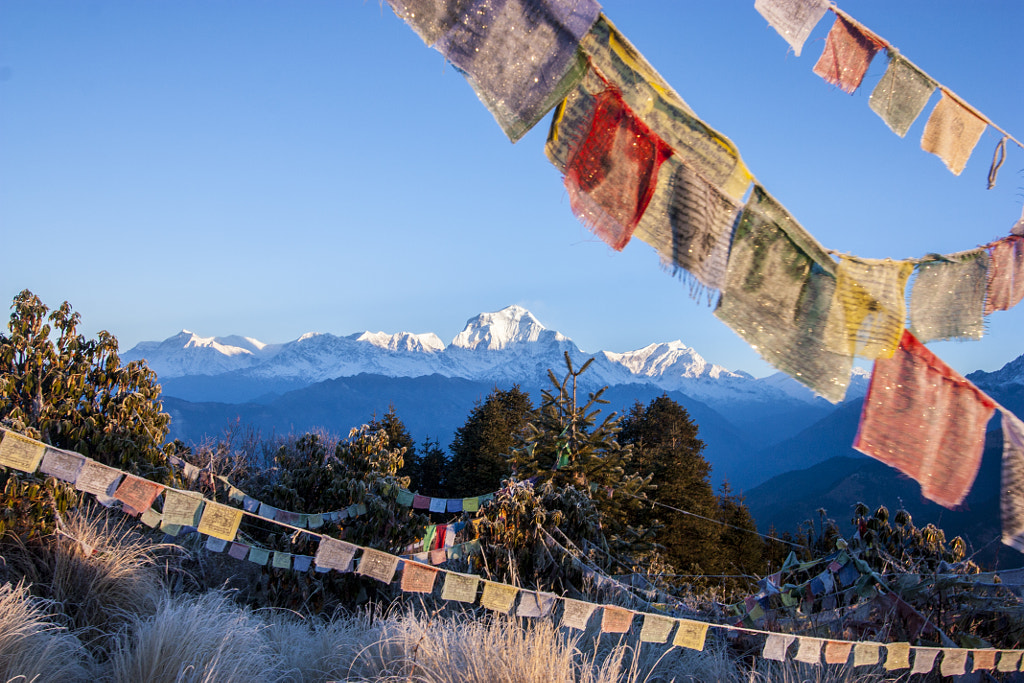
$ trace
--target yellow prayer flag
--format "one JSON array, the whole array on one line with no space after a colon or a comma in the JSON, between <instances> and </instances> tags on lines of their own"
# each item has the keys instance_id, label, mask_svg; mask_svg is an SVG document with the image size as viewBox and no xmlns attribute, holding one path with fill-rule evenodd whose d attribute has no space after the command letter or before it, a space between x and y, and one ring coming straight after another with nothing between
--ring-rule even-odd
<instances>
[{"instance_id":1,"label":"yellow prayer flag","mask_svg":"<svg viewBox=\"0 0 1024 683\"><path fill-rule=\"evenodd\" d=\"M700 651L704 650L706 635L709 625L708 623L683 619L680 619L678 628L672 645Z\"/></svg>"},{"instance_id":2,"label":"yellow prayer flag","mask_svg":"<svg viewBox=\"0 0 1024 683\"><path fill-rule=\"evenodd\" d=\"M480 604L488 609L505 614L507 614L511 609L519 589L513 586L485 580L482 594Z\"/></svg>"},{"instance_id":3,"label":"yellow prayer flag","mask_svg":"<svg viewBox=\"0 0 1024 683\"><path fill-rule=\"evenodd\" d=\"M210 536L227 541L233 541L235 537L243 515L243 511L210 500L205 506L198 527L198 532Z\"/></svg>"},{"instance_id":4,"label":"yellow prayer flag","mask_svg":"<svg viewBox=\"0 0 1024 683\"><path fill-rule=\"evenodd\" d=\"M478 576L461 574L449 571L446 575L441 597L445 600L451 600L469 603L474 603L476 600L476 594L480 579Z\"/></svg>"},{"instance_id":5,"label":"yellow prayer flag","mask_svg":"<svg viewBox=\"0 0 1024 683\"><path fill-rule=\"evenodd\" d=\"M887 650L887 655L884 667L887 671L902 669L911 667L909 658L910 652L910 643L891 643L886 646Z\"/></svg>"},{"instance_id":6,"label":"yellow prayer flag","mask_svg":"<svg viewBox=\"0 0 1024 683\"><path fill-rule=\"evenodd\" d=\"M645 613L639 641L643 642L666 643L676 621L668 617L659 616Z\"/></svg>"},{"instance_id":7,"label":"yellow prayer flag","mask_svg":"<svg viewBox=\"0 0 1024 683\"><path fill-rule=\"evenodd\" d=\"M41 443L17 433L5 430L0 430L3 436L0 446L0 465L26 472L35 472L38 468L47 447Z\"/></svg>"},{"instance_id":8,"label":"yellow prayer flag","mask_svg":"<svg viewBox=\"0 0 1024 683\"><path fill-rule=\"evenodd\" d=\"M862 642L855 645L854 652L854 666L877 665L879 658L879 644L875 643Z\"/></svg>"},{"instance_id":9,"label":"yellow prayer flag","mask_svg":"<svg viewBox=\"0 0 1024 683\"><path fill-rule=\"evenodd\" d=\"M987 127L987 122L980 116L949 93L943 89L941 98L933 110L926 124L921 141L922 149L939 157L954 175L960 175L976 145Z\"/></svg>"}]
</instances>

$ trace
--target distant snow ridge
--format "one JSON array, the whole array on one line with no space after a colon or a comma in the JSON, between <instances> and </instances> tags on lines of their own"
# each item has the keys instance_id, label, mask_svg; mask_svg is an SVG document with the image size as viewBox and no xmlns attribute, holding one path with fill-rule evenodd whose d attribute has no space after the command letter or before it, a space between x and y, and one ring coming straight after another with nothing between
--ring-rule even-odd
<instances>
[{"instance_id":1,"label":"distant snow ridge","mask_svg":"<svg viewBox=\"0 0 1024 683\"><path fill-rule=\"evenodd\" d=\"M144 358L161 378L230 374L234 377L312 383L366 373L395 377L415 377L436 374L463 379L528 384L544 383L549 368L560 375L567 352L577 367L593 355L595 361L584 378L587 385L652 384L667 391L678 391L710 403L740 400L822 401L790 378L775 376L763 380L710 363L680 340L652 344L636 351L584 353L569 337L543 326L530 311L516 304L495 312L483 313L470 319L448 347L434 334L365 332L344 336L310 332L289 343L269 345L245 336L203 338L186 331L160 342L143 342L124 354L126 360Z\"/></svg>"}]
</instances>

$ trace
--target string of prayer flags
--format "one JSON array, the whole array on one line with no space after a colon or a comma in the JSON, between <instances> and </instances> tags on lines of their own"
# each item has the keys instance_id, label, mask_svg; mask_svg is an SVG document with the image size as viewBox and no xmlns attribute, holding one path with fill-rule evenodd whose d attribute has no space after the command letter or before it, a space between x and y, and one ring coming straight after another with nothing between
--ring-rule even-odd
<instances>
[{"instance_id":1,"label":"string of prayer flags","mask_svg":"<svg viewBox=\"0 0 1024 683\"><path fill-rule=\"evenodd\" d=\"M517 608L516 615L522 617L537 618L547 616L553 610L557 596L551 593L536 591L522 591L520 594L520 601Z\"/></svg>"},{"instance_id":2,"label":"string of prayer flags","mask_svg":"<svg viewBox=\"0 0 1024 683\"><path fill-rule=\"evenodd\" d=\"M390 554L370 548L364 548L357 570L358 574L370 577L386 584L391 582L397 569L399 558Z\"/></svg>"},{"instance_id":3,"label":"string of prayer flags","mask_svg":"<svg viewBox=\"0 0 1024 683\"><path fill-rule=\"evenodd\" d=\"M567 598L563 600L563 612L561 624L578 630L585 630L591 616L596 609L597 605L590 603Z\"/></svg>"},{"instance_id":4,"label":"string of prayer flags","mask_svg":"<svg viewBox=\"0 0 1024 683\"><path fill-rule=\"evenodd\" d=\"M976 145L987 127L987 121L981 116L947 90L941 89L942 96L929 117L924 130L921 141L922 150L937 155L954 175L960 175Z\"/></svg>"},{"instance_id":5,"label":"string of prayer flags","mask_svg":"<svg viewBox=\"0 0 1024 683\"><path fill-rule=\"evenodd\" d=\"M829 6L828 0L755 0L754 7L789 44L798 58L805 42L813 29L823 17Z\"/></svg>"},{"instance_id":6,"label":"string of prayer flags","mask_svg":"<svg viewBox=\"0 0 1024 683\"><path fill-rule=\"evenodd\" d=\"M325 536L321 538L315 558L315 562L317 566L336 570L340 572L349 572L358 547L350 543Z\"/></svg>"},{"instance_id":7,"label":"string of prayer flags","mask_svg":"<svg viewBox=\"0 0 1024 683\"><path fill-rule=\"evenodd\" d=\"M709 626L709 624L705 622L681 619L675 636L673 640L673 644L680 647L702 651L704 647L706 636Z\"/></svg>"},{"instance_id":8,"label":"string of prayer flags","mask_svg":"<svg viewBox=\"0 0 1024 683\"><path fill-rule=\"evenodd\" d=\"M630 610L613 606L604 606L602 612L601 631L608 633L625 633L629 631L632 623L634 613Z\"/></svg>"},{"instance_id":9,"label":"string of prayer flags","mask_svg":"<svg viewBox=\"0 0 1024 683\"><path fill-rule=\"evenodd\" d=\"M888 671L910 668L910 643L900 642L902 643L890 643L886 645L886 659L884 663L884 669Z\"/></svg>"},{"instance_id":10,"label":"string of prayer flags","mask_svg":"<svg viewBox=\"0 0 1024 683\"><path fill-rule=\"evenodd\" d=\"M62 450L47 446L39 468L42 473L68 483L74 483L86 461L85 457L76 453Z\"/></svg>"},{"instance_id":11,"label":"string of prayer flags","mask_svg":"<svg viewBox=\"0 0 1024 683\"><path fill-rule=\"evenodd\" d=\"M891 46L888 51L889 63L885 72L869 98L869 106L886 124L891 130L902 138L923 110L937 86L936 82L901 55Z\"/></svg>"},{"instance_id":12,"label":"string of prayer flags","mask_svg":"<svg viewBox=\"0 0 1024 683\"><path fill-rule=\"evenodd\" d=\"M113 492L122 475L121 471L87 458L75 482L76 489L96 496L100 500L109 497Z\"/></svg>"},{"instance_id":13,"label":"string of prayer flags","mask_svg":"<svg viewBox=\"0 0 1024 683\"><path fill-rule=\"evenodd\" d=\"M825 646L824 656L826 664L846 664L849 659L850 653L853 647L853 643L841 641L828 641Z\"/></svg>"},{"instance_id":14,"label":"string of prayer flags","mask_svg":"<svg viewBox=\"0 0 1024 683\"><path fill-rule=\"evenodd\" d=\"M148 480L127 473L116 490L113 497L128 506L140 512L149 509L164 487Z\"/></svg>"},{"instance_id":15,"label":"string of prayer flags","mask_svg":"<svg viewBox=\"0 0 1024 683\"><path fill-rule=\"evenodd\" d=\"M855 644L854 651L854 667L873 665L877 665L879 659L880 647L877 643L863 642Z\"/></svg>"},{"instance_id":16,"label":"string of prayer flags","mask_svg":"<svg viewBox=\"0 0 1024 683\"><path fill-rule=\"evenodd\" d=\"M941 676L956 676L963 675L966 671L966 659L969 651L963 649L945 649L943 652L943 657L940 669Z\"/></svg>"},{"instance_id":17,"label":"string of prayer flags","mask_svg":"<svg viewBox=\"0 0 1024 683\"><path fill-rule=\"evenodd\" d=\"M994 401L957 373L905 330L898 349L891 359L880 359L875 362L854 445L855 449L894 467L919 482L924 496L948 508L959 505L972 485L981 461L986 425L995 410Z\"/></svg>"},{"instance_id":18,"label":"string of prayer flags","mask_svg":"<svg viewBox=\"0 0 1024 683\"><path fill-rule=\"evenodd\" d=\"M935 661L940 651L940 648L935 648L915 647L914 663L910 673L912 674L916 673L927 674L933 670Z\"/></svg>"},{"instance_id":19,"label":"string of prayer flags","mask_svg":"<svg viewBox=\"0 0 1024 683\"><path fill-rule=\"evenodd\" d=\"M798 640L798 650L794 658L797 661L815 665L820 664L821 658L821 653L824 642L822 639L814 638L800 637Z\"/></svg>"},{"instance_id":20,"label":"string of prayer flags","mask_svg":"<svg viewBox=\"0 0 1024 683\"><path fill-rule=\"evenodd\" d=\"M985 313L989 314L998 310L1007 310L1018 304L1024 297L1024 236L1013 234L990 245L988 251L990 260L988 276Z\"/></svg>"},{"instance_id":21,"label":"string of prayer flags","mask_svg":"<svg viewBox=\"0 0 1024 683\"><path fill-rule=\"evenodd\" d=\"M480 580L480 576L462 574L454 572L446 572L441 598L445 600L472 603L476 602L476 594Z\"/></svg>"},{"instance_id":22,"label":"string of prayer flags","mask_svg":"<svg viewBox=\"0 0 1024 683\"><path fill-rule=\"evenodd\" d=\"M439 570L420 564L412 562L406 562L402 572L401 589L407 592L428 593L432 592L436 577Z\"/></svg>"},{"instance_id":23,"label":"string of prayer flags","mask_svg":"<svg viewBox=\"0 0 1024 683\"><path fill-rule=\"evenodd\" d=\"M611 22L602 14L581 43L581 49L586 55L592 67L580 86L592 95L603 89L592 84L595 70L597 80L609 84L619 92L627 107L661 140L671 148L673 156L698 173L734 201L741 201L750 185L752 177L734 144L726 137L705 124Z\"/></svg>"},{"instance_id":24,"label":"string of prayer flags","mask_svg":"<svg viewBox=\"0 0 1024 683\"><path fill-rule=\"evenodd\" d=\"M834 275L836 264L818 243L760 185L756 185L743 211L733 239L722 296L715 314L754 348L768 362L832 402L839 402L845 395L853 362L852 355L837 353L825 345L825 335L836 285Z\"/></svg>"},{"instance_id":25,"label":"string of prayer flags","mask_svg":"<svg viewBox=\"0 0 1024 683\"><path fill-rule=\"evenodd\" d=\"M441 8L435 0L388 0L396 14L410 24L418 34L464 74L478 95L513 142L518 140L572 88L586 65L577 51L578 43L597 18L601 6L594 0L463 0L458 7Z\"/></svg>"},{"instance_id":26,"label":"string of prayer flags","mask_svg":"<svg viewBox=\"0 0 1024 683\"><path fill-rule=\"evenodd\" d=\"M206 501L198 527L199 533L224 539L226 541L233 541L236 536L243 514L242 510L212 501Z\"/></svg>"},{"instance_id":27,"label":"string of prayer flags","mask_svg":"<svg viewBox=\"0 0 1024 683\"><path fill-rule=\"evenodd\" d=\"M0 430L2 437L0 441L0 465L26 472L35 472L38 468L46 450L46 446L40 442L30 439L12 431Z\"/></svg>"},{"instance_id":28,"label":"string of prayer flags","mask_svg":"<svg viewBox=\"0 0 1024 683\"><path fill-rule=\"evenodd\" d=\"M505 584L484 580L484 585L480 600L480 605L490 610L505 614L509 614L519 589L513 586Z\"/></svg>"},{"instance_id":29,"label":"string of prayer flags","mask_svg":"<svg viewBox=\"0 0 1024 683\"><path fill-rule=\"evenodd\" d=\"M674 156L664 163L651 202L636 228L635 236L654 248L659 253L663 266L671 268L674 275L686 273L705 290L721 290L724 284L728 257L733 232L741 206ZM696 287L692 287L695 295L701 291Z\"/></svg>"},{"instance_id":30,"label":"string of prayer flags","mask_svg":"<svg viewBox=\"0 0 1024 683\"><path fill-rule=\"evenodd\" d=\"M796 638L796 636L785 634L770 634L766 639L762 652L762 656L766 659L778 661L785 661L788 648Z\"/></svg>"},{"instance_id":31,"label":"string of prayer flags","mask_svg":"<svg viewBox=\"0 0 1024 683\"><path fill-rule=\"evenodd\" d=\"M836 286L833 301L834 314L826 331L827 342L835 352L871 359L892 357L900 341L906 318L905 292L908 279L913 271L913 263L886 259L864 259L843 255L836 270Z\"/></svg>"},{"instance_id":32,"label":"string of prayer flags","mask_svg":"<svg viewBox=\"0 0 1024 683\"><path fill-rule=\"evenodd\" d=\"M589 131L579 147L572 151L565 173L564 182L574 214L604 241L618 251L628 243L654 192L660 166L672 153L671 149L628 109L616 89L609 87L596 95L594 112Z\"/></svg>"},{"instance_id":33,"label":"string of prayer flags","mask_svg":"<svg viewBox=\"0 0 1024 683\"><path fill-rule=\"evenodd\" d=\"M984 319L987 285L989 277L989 256L985 250L981 249L965 253L949 256L937 256L918 264L910 298L910 332L923 343L939 340L957 340L980 339L984 333Z\"/></svg>"},{"instance_id":34,"label":"string of prayer flags","mask_svg":"<svg viewBox=\"0 0 1024 683\"><path fill-rule=\"evenodd\" d=\"M813 69L814 73L820 76L829 83L838 87L845 92L852 94L859 86L875 54L886 46L886 42L850 18L837 12L835 21L826 39L824 51Z\"/></svg>"},{"instance_id":35,"label":"string of prayer flags","mask_svg":"<svg viewBox=\"0 0 1024 683\"><path fill-rule=\"evenodd\" d=\"M666 617L650 614L645 614L640 634L640 642L663 643L667 642L669 636L676 622L673 618Z\"/></svg>"},{"instance_id":36,"label":"string of prayer flags","mask_svg":"<svg viewBox=\"0 0 1024 683\"><path fill-rule=\"evenodd\" d=\"M1001 411L1003 436L1002 474L1000 503L1002 523L1002 542L1024 553L1024 422L1008 411Z\"/></svg>"}]
</instances>

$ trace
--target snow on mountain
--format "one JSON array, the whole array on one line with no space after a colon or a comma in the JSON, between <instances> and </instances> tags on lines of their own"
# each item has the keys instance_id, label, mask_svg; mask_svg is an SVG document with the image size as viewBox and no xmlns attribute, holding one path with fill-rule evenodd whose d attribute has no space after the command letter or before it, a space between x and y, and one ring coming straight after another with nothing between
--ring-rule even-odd
<instances>
[{"instance_id":1,"label":"snow on mountain","mask_svg":"<svg viewBox=\"0 0 1024 683\"><path fill-rule=\"evenodd\" d=\"M470 319L448 347L434 334L365 332L342 336L325 333L308 333L289 343L269 345L245 336L203 338L186 331L160 342L143 342L125 354L126 359L144 358L161 378L229 374L243 379L312 383L366 373L395 377L416 377L434 374L471 380L543 384L550 368L560 377L564 367L564 353L568 353L577 368L593 355L594 361L582 379L588 388L635 383L652 384L667 391L679 391L712 405L739 401L821 403L810 391L782 374L762 379L707 362L697 351L678 340L623 353L603 351L586 355L569 337L545 327L528 309L514 305L495 312L483 313Z\"/></svg>"},{"instance_id":2,"label":"snow on mountain","mask_svg":"<svg viewBox=\"0 0 1024 683\"><path fill-rule=\"evenodd\" d=\"M1024 385L1024 354L1006 364L998 370L991 372L987 372L979 370L965 376L967 378L983 389L991 386L1010 385Z\"/></svg>"}]
</instances>

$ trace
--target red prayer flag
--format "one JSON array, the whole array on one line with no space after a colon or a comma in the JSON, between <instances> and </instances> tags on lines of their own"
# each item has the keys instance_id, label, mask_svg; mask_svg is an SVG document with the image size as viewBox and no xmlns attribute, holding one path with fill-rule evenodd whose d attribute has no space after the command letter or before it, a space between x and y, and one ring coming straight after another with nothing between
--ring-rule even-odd
<instances>
[{"instance_id":1,"label":"red prayer flag","mask_svg":"<svg viewBox=\"0 0 1024 683\"><path fill-rule=\"evenodd\" d=\"M959 505L971 488L981 462L986 425L995 410L995 402L932 353L908 331L904 331L899 347L892 358L876 360L854 445L855 449L898 469L920 483L925 497L949 508Z\"/></svg>"},{"instance_id":2,"label":"red prayer flag","mask_svg":"<svg viewBox=\"0 0 1024 683\"><path fill-rule=\"evenodd\" d=\"M1020 302L1024 297L1024 236L1011 235L996 242L989 247L990 260L989 264L985 313L989 314L997 310L1007 310Z\"/></svg>"},{"instance_id":3,"label":"red prayer flag","mask_svg":"<svg viewBox=\"0 0 1024 683\"><path fill-rule=\"evenodd\" d=\"M616 89L609 88L595 96L596 104L589 132L572 155L566 168L565 182L573 213L614 249L620 250L627 244L649 203L656 187L659 167L672 153L672 149L631 112Z\"/></svg>"},{"instance_id":4,"label":"red prayer flag","mask_svg":"<svg viewBox=\"0 0 1024 683\"><path fill-rule=\"evenodd\" d=\"M845 16L837 14L836 19L827 37L824 50L813 70L818 75L831 84L835 85L845 92L852 94L859 86L875 54L886 45L885 41Z\"/></svg>"}]
</instances>

